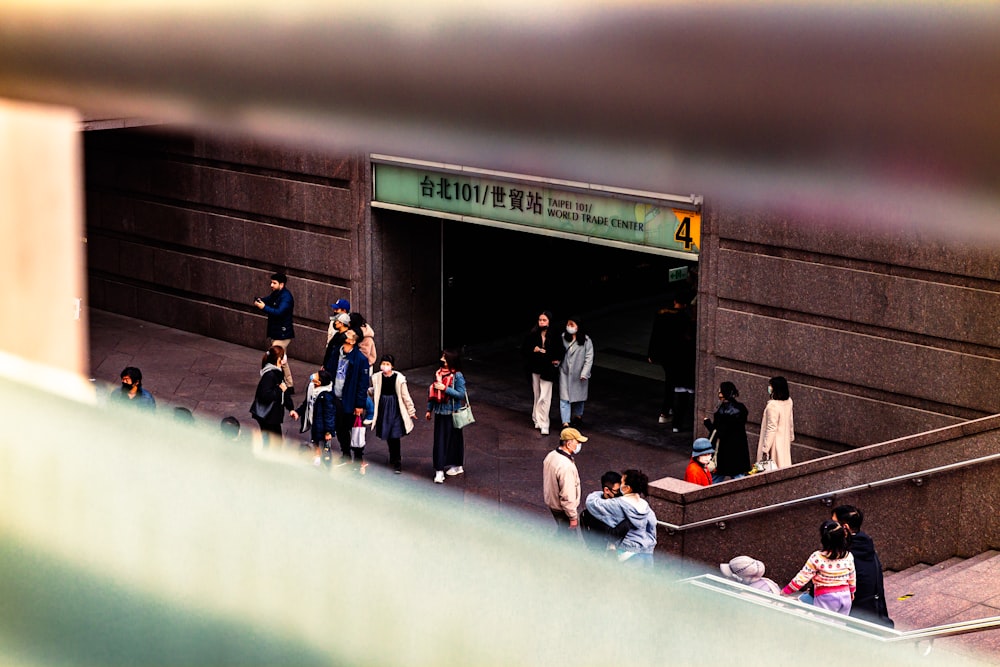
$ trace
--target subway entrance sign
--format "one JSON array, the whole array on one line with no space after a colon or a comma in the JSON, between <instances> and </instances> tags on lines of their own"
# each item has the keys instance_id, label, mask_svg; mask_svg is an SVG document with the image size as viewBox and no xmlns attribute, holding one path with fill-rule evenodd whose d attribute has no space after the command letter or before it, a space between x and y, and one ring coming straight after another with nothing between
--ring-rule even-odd
<instances>
[{"instance_id":1,"label":"subway entrance sign","mask_svg":"<svg viewBox=\"0 0 1000 667\"><path fill-rule=\"evenodd\" d=\"M696 196L676 196L566 181L558 181L452 165L448 165L372 155L373 181L372 207L396 210L666 255L678 256L691 261L697 261L701 240L701 198Z\"/></svg>"}]
</instances>

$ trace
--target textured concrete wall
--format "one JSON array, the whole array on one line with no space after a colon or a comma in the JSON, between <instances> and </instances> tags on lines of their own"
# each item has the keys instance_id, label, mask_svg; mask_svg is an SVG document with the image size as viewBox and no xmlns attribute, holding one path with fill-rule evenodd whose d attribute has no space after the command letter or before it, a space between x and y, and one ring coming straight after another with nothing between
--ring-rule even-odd
<instances>
[{"instance_id":1,"label":"textured concrete wall","mask_svg":"<svg viewBox=\"0 0 1000 667\"><path fill-rule=\"evenodd\" d=\"M873 537L884 567L897 571L921 562L933 564L954 556L969 557L1000 546L1000 461L925 476L920 484L907 481L830 496L825 503L819 499L802 504L726 521L724 528L714 524L675 533L660 529L658 550L710 565L744 554L763 560L770 576L783 586L800 568L809 554L820 547L818 527L836 505L853 503L865 513L864 529ZM863 486L893 477L1000 452L1000 414L803 463L782 470L706 487L695 487L680 480L662 479L651 484L651 502L659 519L677 526L852 487Z\"/></svg>"},{"instance_id":2,"label":"textured concrete wall","mask_svg":"<svg viewBox=\"0 0 1000 667\"><path fill-rule=\"evenodd\" d=\"M293 359L321 362L329 313L328 304L341 297L350 299L354 309L371 316L370 220L367 203L370 176L364 156L334 156L324 152L285 148L259 142L145 129L85 133L89 293L92 306L254 347L264 345L266 319L251 304L255 296L268 294L269 274L282 268L289 276L288 287L295 297L296 338L289 352Z\"/></svg>"},{"instance_id":3,"label":"textured concrete wall","mask_svg":"<svg viewBox=\"0 0 1000 667\"><path fill-rule=\"evenodd\" d=\"M797 441L792 460L805 460L821 454L812 447L835 450L871 444L1000 412L1000 330L994 325L1000 316L1000 249L967 238L959 241L925 229L881 227L875 221L881 216L899 215L899 211L873 212L871 224L841 223L834 205L829 212L801 211L780 214L786 203L776 203L769 213L739 212L722 206L706 209L701 272L698 406L700 412L714 409L719 381L734 380L750 410L751 430L757 430L766 400L767 378L781 374L789 379L794 402Z\"/></svg>"}]
</instances>

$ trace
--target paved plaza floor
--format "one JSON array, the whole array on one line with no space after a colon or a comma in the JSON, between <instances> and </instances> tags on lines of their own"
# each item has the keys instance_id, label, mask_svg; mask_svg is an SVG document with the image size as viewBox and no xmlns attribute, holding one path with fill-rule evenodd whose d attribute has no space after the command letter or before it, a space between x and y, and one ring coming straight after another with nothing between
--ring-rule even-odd
<instances>
[{"instance_id":1,"label":"paved plaza floor","mask_svg":"<svg viewBox=\"0 0 1000 667\"><path fill-rule=\"evenodd\" d=\"M159 412L180 406L190 409L198 423L217 426L222 417L235 415L259 450L259 433L248 412L259 377L261 351L143 321L96 310L90 310L90 370L102 397L117 386L121 369L134 365L143 371L143 384L156 398ZM553 409L553 433L545 438L533 429L530 416L531 384L512 371L503 351L477 350L466 359L466 376L477 422L466 429L466 474L447 478L440 492L470 494L501 510L514 506L552 521L541 499L541 463L547 452L558 445L558 408ZM682 477L689 458L691 433L672 434L669 426L656 423L662 382L600 367L594 371L594 386L581 431L590 438L577 458L584 493L598 489L600 476L607 470L642 469L652 480L667 476ZM420 418L413 432L402 440L403 475L396 477L402 483L432 484L432 422L423 421L423 399L435 368L398 369L406 375ZM285 444L281 451L270 450L267 455L286 462L311 466L312 454L298 445L308 439L298 432L298 424L285 419ZM366 458L370 462L365 475L392 477L386 445L369 431ZM304 362L298 362L291 356L297 385L303 383L312 369Z\"/></svg>"}]
</instances>

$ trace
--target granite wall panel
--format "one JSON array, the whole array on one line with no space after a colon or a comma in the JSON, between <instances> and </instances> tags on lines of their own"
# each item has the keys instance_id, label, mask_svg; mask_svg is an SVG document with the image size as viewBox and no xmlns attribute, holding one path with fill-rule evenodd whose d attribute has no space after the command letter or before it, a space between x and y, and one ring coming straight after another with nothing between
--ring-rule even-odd
<instances>
[{"instance_id":1,"label":"granite wall panel","mask_svg":"<svg viewBox=\"0 0 1000 667\"><path fill-rule=\"evenodd\" d=\"M318 225L344 230L353 229L352 194L350 190L294 180L233 171L176 161L166 161L155 156L140 156L118 155L120 169L108 180L99 173L87 173L89 187L107 188L137 196L154 197L222 210Z\"/></svg>"},{"instance_id":2,"label":"granite wall panel","mask_svg":"<svg viewBox=\"0 0 1000 667\"><path fill-rule=\"evenodd\" d=\"M844 224L835 210L821 212L797 211L794 216L771 212L722 212L713 223L713 229L719 238L757 244L768 251L779 253L783 248L833 258L843 258L877 263L892 267L918 269L932 272L944 276L1000 281L1000 263L996 262L997 247L983 244L974 239L958 241L944 229L918 229L911 225L879 225L877 213L873 215L871 224Z\"/></svg>"},{"instance_id":3,"label":"granite wall panel","mask_svg":"<svg viewBox=\"0 0 1000 667\"><path fill-rule=\"evenodd\" d=\"M90 299L93 306L259 348L263 341L264 317L252 304L254 297L267 294L270 273L286 270L296 305L297 349L321 362L329 313L328 304L340 297L350 299L356 311L367 312L372 277L366 265L369 179L364 155L333 155L317 149L296 149L263 141L146 128L85 134ZM252 323L248 334L236 313Z\"/></svg>"},{"instance_id":4,"label":"granite wall panel","mask_svg":"<svg viewBox=\"0 0 1000 667\"><path fill-rule=\"evenodd\" d=\"M962 422L962 418L900 404L893 394L885 393L881 399L869 398L853 393L791 382L791 391L793 396L795 425L801 442L804 434L809 434L809 442L831 450L837 445L862 446L902 437L918 432L950 426ZM766 401L766 388L770 376L747 372L720 365L715 367L715 388L723 381L732 381L741 391L740 400L747 405L749 413L748 425L752 455L756 454L757 437ZM793 445L793 460L797 462L815 455L804 451L798 451Z\"/></svg>"},{"instance_id":5,"label":"granite wall panel","mask_svg":"<svg viewBox=\"0 0 1000 667\"><path fill-rule=\"evenodd\" d=\"M776 374L799 374L942 403L965 407L991 414L997 411L997 396L1000 391L1000 360L966 354L837 329L720 308L717 313L715 347L717 357L748 362L784 371Z\"/></svg>"},{"instance_id":6,"label":"granite wall panel","mask_svg":"<svg viewBox=\"0 0 1000 667\"><path fill-rule=\"evenodd\" d=\"M350 157L334 155L310 145L293 142L277 144L249 136L216 137L192 134L169 128L147 128L123 130L102 141L102 150L135 154L152 153L165 157L171 155L229 164L235 169L245 170L253 168L287 172L291 174L314 176L331 181L340 179L346 184L355 178L356 165Z\"/></svg>"},{"instance_id":7,"label":"granite wall panel","mask_svg":"<svg viewBox=\"0 0 1000 667\"><path fill-rule=\"evenodd\" d=\"M858 270L824 264L820 261L804 261L721 248L718 254L719 272L726 278L718 284L718 298L823 316L848 323L861 323L938 338L1000 348L1000 329L994 325L1000 318L1000 293L954 285L900 277L878 272Z\"/></svg>"}]
</instances>

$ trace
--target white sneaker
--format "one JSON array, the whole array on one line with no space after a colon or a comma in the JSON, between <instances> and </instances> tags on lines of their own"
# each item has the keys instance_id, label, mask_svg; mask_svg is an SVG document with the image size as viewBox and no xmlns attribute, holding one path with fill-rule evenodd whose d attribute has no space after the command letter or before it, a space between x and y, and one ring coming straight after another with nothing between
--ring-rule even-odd
<instances>
[{"instance_id":1,"label":"white sneaker","mask_svg":"<svg viewBox=\"0 0 1000 667\"><path fill-rule=\"evenodd\" d=\"M658 418L658 423L660 424L664 424L668 423L668 416L663 414L660 414Z\"/></svg>"},{"instance_id":2,"label":"white sneaker","mask_svg":"<svg viewBox=\"0 0 1000 667\"><path fill-rule=\"evenodd\" d=\"M439 470L435 472L434 480L433 481L438 484L443 484L445 480L444 472Z\"/></svg>"},{"instance_id":3,"label":"white sneaker","mask_svg":"<svg viewBox=\"0 0 1000 667\"><path fill-rule=\"evenodd\" d=\"M447 469L446 474L450 476L460 475L464 473L464 468L461 466L455 466Z\"/></svg>"},{"instance_id":4,"label":"white sneaker","mask_svg":"<svg viewBox=\"0 0 1000 667\"><path fill-rule=\"evenodd\" d=\"M322 462L321 457L319 456L315 456L313 461L313 465L316 466L320 466Z\"/></svg>"}]
</instances>

